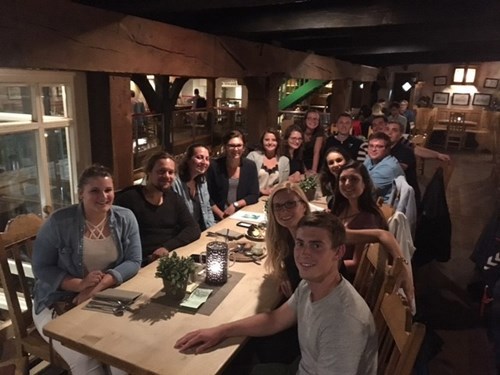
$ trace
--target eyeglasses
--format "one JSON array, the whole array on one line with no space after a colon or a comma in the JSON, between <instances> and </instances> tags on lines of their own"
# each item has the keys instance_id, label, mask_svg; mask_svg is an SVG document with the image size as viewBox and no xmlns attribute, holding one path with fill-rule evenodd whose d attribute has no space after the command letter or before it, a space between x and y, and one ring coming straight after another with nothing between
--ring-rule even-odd
<instances>
[{"instance_id":1,"label":"eyeglasses","mask_svg":"<svg viewBox=\"0 0 500 375\"><path fill-rule=\"evenodd\" d=\"M288 139L292 141L301 141L304 139L301 137L289 137Z\"/></svg>"},{"instance_id":2,"label":"eyeglasses","mask_svg":"<svg viewBox=\"0 0 500 375\"><path fill-rule=\"evenodd\" d=\"M369 143L368 148L373 149L383 149L387 147L384 145L380 145L370 144Z\"/></svg>"},{"instance_id":3,"label":"eyeglasses","mask_svg":"<svg viewBox=\"0 0 500 375\"><path fill-rule=\"evenodd\" d=\"M290 210L295 208L299 202L303 202L299 200L290 200L292 201L287 201L281 204L279 203L274 203L273 205L273 209L276 211L280 211L284 209Z\"/></svg>"},{"instance_id":4,"label":"eyeglasses","mask_svg":"<svg viewBox=\"0 0 500 375\"><path fill-rule=\"evenodd\" d=\"M230 148L241 148L245 145L241 144L227 144L227 147Z\"/></svg>"}]
</instances>

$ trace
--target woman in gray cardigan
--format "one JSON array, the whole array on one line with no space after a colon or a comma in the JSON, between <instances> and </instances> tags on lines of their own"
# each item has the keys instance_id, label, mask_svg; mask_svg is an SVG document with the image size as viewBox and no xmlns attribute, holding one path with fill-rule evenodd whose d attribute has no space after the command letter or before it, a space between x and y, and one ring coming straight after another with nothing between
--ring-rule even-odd
<instances>
[{"instance_id":1,"label":"woman in gray cardigan","mask_svg":"<svg viewBox=\"0 0 500 375\"><path fill-rule=\"evenodd\" d=\"M284 181L288 180L290 169L289 159L285 156L279 156L280 144L280 137L276 130L272 129L267 129L263 134L260 139L259 149L248 154L247 158L253 161L256 165L258 175L260 194L263 195L270 195L274 186Z\"/></svg>"}]
</instances>

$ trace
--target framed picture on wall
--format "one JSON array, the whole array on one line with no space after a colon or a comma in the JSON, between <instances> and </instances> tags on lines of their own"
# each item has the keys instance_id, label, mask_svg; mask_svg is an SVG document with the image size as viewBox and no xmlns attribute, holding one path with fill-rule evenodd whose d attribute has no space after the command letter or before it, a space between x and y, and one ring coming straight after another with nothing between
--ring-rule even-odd
<instances>
[{"instance_id":1,"label":"framed picture on wall","mask_svg":"<svg viewBox=\"0 0 500 375\"><path fill-rule=\"evenodd\" d=\"M433 94L432 103L434 104L447 105L449 101L449 93L439 92L434 92Z\"/></svg>"},{"instance_id":2,"label":"framed picture on wall","mask_svg":"<svg viewBox=\"0 0 500 375\"><path fill-rule=\"evenodd\" d=\"M435 76L434 79L434 86L445 86L447 83L447 76Z\"/></svg>"},{"instance_id":3,"label":"framed picture on wall","mask_svg":"<svg viewBox=\"0 0 500 375\"><path fill-rule=\"evenodd\" d=\"M496 88L498 87L499 79L487 78L486 78L484 82L484 88Z\"/></svg>"},{"instance_id":4,"label":"framed picture on wall","mask_svg":"<svg viewBox=\"0 0 500 375\"><path fill-rule=\"evenodd\" d=\"M13 100L22 99L21 91L21 87L15 86L17 87L7 87L7 93L8 99Z\"/></svg>"},{"instance_id":5,"label":"framed picture on wall","mask_svg":"<svg viewBox=\"0 0 500 375\"><path fill-rule=\"evenodd\" d=\"M468 106L469 104L470 98L470 94L455 93L452 97L452 105L464 106Z\"/></svg>"},{"instance_id":6,"label":"framed picture on wall","mask_svg":"<svg viewBox=\"0 0 500 375\"><path fill-rule=\"evenodd\" d=\"M488 94L475 93L474 95L472 104L474 105L481 106L489 106L490 104L491 99L492 95Z\"/></svg>"}]
</instances>

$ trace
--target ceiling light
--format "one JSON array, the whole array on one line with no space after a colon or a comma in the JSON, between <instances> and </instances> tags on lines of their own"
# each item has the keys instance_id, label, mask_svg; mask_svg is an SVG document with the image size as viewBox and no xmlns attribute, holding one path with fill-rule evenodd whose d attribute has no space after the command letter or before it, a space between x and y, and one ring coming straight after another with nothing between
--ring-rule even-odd
<instances>
[{"instance_id":1,"label":"ceiling light","mask_svg":"<svg viewBox=\"0 0 500 375\"><path fill-rule=\"evenodd\" d=\"M405 82L402 86L402 87L405 92L409 91L412 87L412 86L409 82Z\"/></svg>"}]
</instances>

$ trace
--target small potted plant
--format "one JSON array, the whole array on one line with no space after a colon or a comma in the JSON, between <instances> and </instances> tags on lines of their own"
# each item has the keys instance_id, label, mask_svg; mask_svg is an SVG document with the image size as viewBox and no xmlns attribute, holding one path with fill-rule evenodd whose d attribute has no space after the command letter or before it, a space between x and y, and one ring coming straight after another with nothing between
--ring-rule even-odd
<instances>
[{"instance_id":1,"label":"small potted plant","mask_svg":"<svg viewBox=\"0 0 500 375\"><path fill-rule=\"evenodd\" d=\"M195 261L190 257L179 257L175 251L170 256L160 257L155 275L155 277L163 279L164 289L166 293L176 299L182 299L185 295L186 289L191 275L195 269Z\"/></svg>"},{"instance_id":2,"label":"small potted plant","mask_svg":"<svg viewBox=\"0 0 500 375\"><path fill-rule=\"evenodd\" d=\"M316 176L310 176L308 177L307 177L299 183L300 188L302 189L309 201L310 201L314 200L317 186L317 183Z\"/></svg>"}]
</instances>

